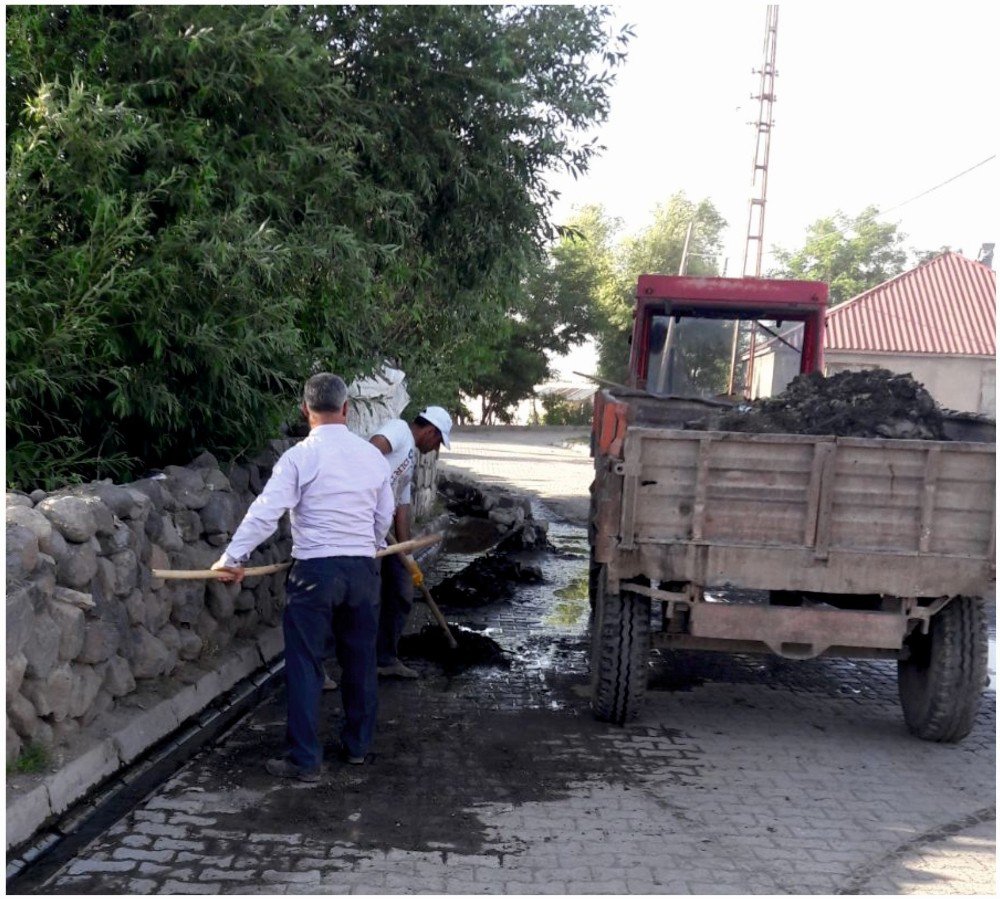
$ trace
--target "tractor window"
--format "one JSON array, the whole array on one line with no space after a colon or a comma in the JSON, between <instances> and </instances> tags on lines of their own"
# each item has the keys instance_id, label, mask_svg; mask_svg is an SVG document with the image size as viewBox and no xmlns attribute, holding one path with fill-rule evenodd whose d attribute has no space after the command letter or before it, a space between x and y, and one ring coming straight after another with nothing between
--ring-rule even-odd
<instances>
[{"instance_id":1,"label":"tractor window","mask_svg":"<svg viewBox=\"0 0 1000 899\"><path fill-rule=\"evenodd\" d=\"M770 320L739 322L735 319L681 316L674 318L664 313L651 316L649 332L649 348L646 389L658 395L675 395L708 398L727 394L733 353L733 342L736 324L740 325L735 368L734 393L758 397L780 393L801 370L801 325L797 323L780 323ZM751 345L754 362L751 367Z\"/></svg>"}]
</instances>

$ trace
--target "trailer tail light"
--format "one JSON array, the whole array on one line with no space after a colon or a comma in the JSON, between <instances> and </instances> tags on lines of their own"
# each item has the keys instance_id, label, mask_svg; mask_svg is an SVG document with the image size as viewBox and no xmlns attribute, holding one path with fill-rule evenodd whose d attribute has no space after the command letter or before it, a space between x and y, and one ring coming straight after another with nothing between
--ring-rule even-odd
<instances>
[{"instance_id":1,"label":"trailer tail light","mask_svg":"<svg viewBox=\"0 0 1000 899\"><path fill-rule=\"evenodd\" d=\"M595 395L593 425L592 423L594 455L609 455L621 457L623 444L627 426L628 404L615 400L606 390L601 390Z\"/></svg>"}]
</instances>

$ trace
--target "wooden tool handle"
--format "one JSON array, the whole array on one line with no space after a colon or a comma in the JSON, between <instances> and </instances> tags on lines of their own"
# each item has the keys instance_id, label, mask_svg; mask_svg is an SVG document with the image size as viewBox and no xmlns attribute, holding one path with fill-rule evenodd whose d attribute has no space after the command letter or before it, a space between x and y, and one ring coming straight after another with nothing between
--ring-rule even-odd
<instances>
[{"instance_id":1,"label":"wooden tool handle","mask_svg":"<svg viewBox=\"0 0 1000 899\"><path fill-rule=\"evenodd\" d=\"M443 632L450 649L454 650L458 648L458 643L453 635L443 614L431 595L430 591L423 581L423 574L415 560L408 552L403 554L403 563L412 577L420 575L420 589L425 603ZM387 537L391 548L396 548L406 545L401 543L392 543L392 537Z\"/></svg>"},{"instance_id":2,"label":"wooden tool handle","mask_svg":"<svg viewBox=\"0 0 1000 899\"><path fill-rule=\"evenodd\" d=\"M216 570L190 570L152 569L152 577L167 580L212 580L227 576L225 572ZM249 577L273 574L284 570L292 566L290 561L245 569L245 576Z\"/></svg>"},{"instance_id":3,"label":"wooden tool handle","mask_svg":"<svg viewBox=\"0 0 1000 899\"><path fill-rule=\"evenodd\" d=\"M422 584L421 589L425 602L437 622L442 629L450 649L454 650L458 648L458 643L451 631L443 614L433 598L428 588Z\"/></svg>"},{"instance_id":4,"label":"wooden tool handle","mask_svg":"<svg viewBox=\"0 0 1000 899\"><path fill-rule=\"evenodd\" d=\"M167 580L209 580L218 579L228 576L225 572L217 570L186 570L152 569L152 577ZM401 543L394 544L376 552L376 558L422 548L443 540L443 534L432 534ZM257 567L245 568L245 577L261 576L280 572L290 567L292 562L283 562Z\"/></svg>"}]
</instances>

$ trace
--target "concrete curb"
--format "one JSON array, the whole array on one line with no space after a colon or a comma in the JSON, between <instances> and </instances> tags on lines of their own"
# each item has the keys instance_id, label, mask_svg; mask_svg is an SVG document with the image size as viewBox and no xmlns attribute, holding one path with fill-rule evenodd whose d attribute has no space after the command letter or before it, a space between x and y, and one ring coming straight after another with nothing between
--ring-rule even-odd
<instances>
[{"instance_id":1,"label":"concrete curb","mask_svg":"<svg viewBox=\"0 0 1000 899\"><path fill-rule=\"evenodd\" d=\"M27 842L55 816L61 814L94 789L133 762L156 743L173 733L238 683L265 667L284 650L281 627L266 628L252 641L238 647L223 660L218 669L207 672L193 683L182 687L178 692L137 715L63 765L59 770L43 776L23 793L8 798L6 812L6 846L8 851Z\"/></svg>"}]
</instances>

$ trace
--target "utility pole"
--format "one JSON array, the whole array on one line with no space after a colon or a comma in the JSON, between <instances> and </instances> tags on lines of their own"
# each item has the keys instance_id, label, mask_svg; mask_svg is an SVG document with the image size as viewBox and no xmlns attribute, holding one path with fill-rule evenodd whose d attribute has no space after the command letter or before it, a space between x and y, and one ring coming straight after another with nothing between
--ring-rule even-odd
<instances>
[{"instance_id":1,"label":"utility pole","mask_svg":"<svg viewBox=\"0 0 1000 899\"><path fill-rule=\"evenodd\" d=\"M759 101L759 112L756 124L756 137L752 173L752 194L750 200L743 266L743 277L760 277L763 251L763 242L771 132L773 127L773 105L776 99L774 88L778 15L778 5L767 5L762 68L753 72L760 75L759 93L750 97ZM734 324L729 378L727 392L732 395L735 385L735 375L740 336L740 321ZM752 377L757 328L751 325L750 353L746 389L752 390Z\"/></svg>"},{"instance_id":2,"label":"utility pole","mask_svg":"<svg viewBox=\"0 0 1000 899\"><path fill-rule=\"evenodd\" d=\"M777 73L775 66L778 17L778 5L768 5L764 44L764 61L761 70L755 70L760 76L759 93L750 98L759 100L759 113L756 125L756 137L752 176L753 194L750 201L743 268L743 277L760 277L763 251L763 241L771 132L773 127L773 105L775 101L774 80ZM752 258L751 245L755 245Z\"/></svg>"},{"instance_id":3,"label":"utility pole","mask_svg":"<svg viewBox=\"0 0 1000 899\"><path fill-rule=\"evenodd\" d=\"M680 275L684 275L686 272L687 261L689 256L690 243L696 218L696 216L693 216L688 226L682 252L682 256L678 273Z\"/></svg>"}]
</instances>

